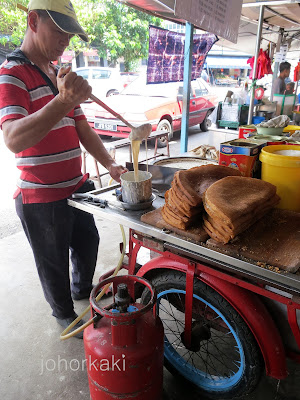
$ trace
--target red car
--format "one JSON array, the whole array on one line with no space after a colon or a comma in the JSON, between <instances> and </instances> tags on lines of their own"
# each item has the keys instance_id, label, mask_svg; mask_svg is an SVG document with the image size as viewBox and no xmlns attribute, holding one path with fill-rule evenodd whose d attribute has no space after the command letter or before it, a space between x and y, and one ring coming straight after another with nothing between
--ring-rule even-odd
<instances>
[{"instance_id":1,"label":"red car","mask_svg":"<svg viewBox=\"0 0 300 400\"><path fill-rule=\"evenodd\" d=\"M120 114L134 126L138 126L147 122L152 124L152 130L165 130L169 132L169 140L172 136L173 132L181 129L183 90L183 82L175 82L159 84L146 84L146 79L145 75L141 75L131 83L118 95L106 99L106 103L115 111ZM210 122L207 118L217 104L217 97L211 91L209 84L200 78L191 82L190 113L189 122L189 126L194 126L200 124L201 131L207 131ZM128 137L130 130L125 124L115 118L101 107L94 103L83 103L82 107L89 123L96 131L98 134L116 137L124 138ZM163 137L158 144L161 148L166 145Z\"/></svg>"}]
</instances>

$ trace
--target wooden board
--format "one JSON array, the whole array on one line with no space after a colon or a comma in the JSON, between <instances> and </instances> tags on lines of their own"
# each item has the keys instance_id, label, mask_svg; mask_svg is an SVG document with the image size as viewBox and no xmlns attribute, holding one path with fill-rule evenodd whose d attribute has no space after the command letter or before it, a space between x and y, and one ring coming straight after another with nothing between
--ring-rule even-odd
<instances>
[{"instance_id":1,"label":"wooden board","mask_svg":"<svg viewBox=\"0 0 300 400\"><path fill-rule=\"evenodd\" d=\"M162 208L154 210L142 215L141 220L143 222L156 227L160 229L166 229L179 235L184 238L190 239L199 242L204 242L210 237L206 232L202 226L190 228L186 230L182 230L174 227L164 221L163 217L161 212Z\"/></svg>"},{"instance_id":2,"label":"wooden board","mask_svg":"<svg viewBox=\"0 0 300 400\"><path fill-rule=\"evenodd\" d=\"M192 228L185 231L174 227L166 223L163 218L161 212L161 208L144 214L141 218L143 222L161 229L166 229L179 235L183 238L190 239L197 242L205 242L211 248L237 258L245 258L258 263L258 265L262 265L267 264L292 273L297 272L300 268L300 213L286 210L276 209L271 210L262 218L244 232L236 237L232 242L225 245L221 244L210 238L201 226Z\"/></svg>"},{"instance_id":3,"label":"wooden board","mask_svg":"<svg viewBox=\"0 0 300 400\"><path fill-rule=\"evenodd\" d=\"M219 243L212 239L207 240L207 245L212 248L220 251L235 257L243 257L264 264L264 263L284 270L293 273L297 272L300 267L300 213L279 209L274 209L270 211L261 219L241 234L236 237L232 242L225 245Z\"/></svg>"}]
</instances>

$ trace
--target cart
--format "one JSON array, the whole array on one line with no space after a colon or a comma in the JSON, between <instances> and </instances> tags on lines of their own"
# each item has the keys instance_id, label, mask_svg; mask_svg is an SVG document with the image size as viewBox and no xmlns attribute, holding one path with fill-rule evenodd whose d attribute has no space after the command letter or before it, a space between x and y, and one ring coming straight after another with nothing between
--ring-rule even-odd
<instances>
[{"instance_id":1,"label":"cart","mask_svg":"<svg viewBox=\"0 0 300 400\"><path fill-rule=\"evenodd\" d=\"M155 228L140 221L141 215L150 210L142 211L123 210L114 196L115 189L120 185L116 185L91 192L100 199L109 201L106 207L82 200L69 200L69 205L129 228L128 262L123 265L129 274L135 274L151 281L156 288L158 294L157 311L164 324L165 334L165 365L173 373L193 385L200 398L202 394L209 398L232 399L249 393L257 386L264 369L267 375L279 380L287 377L286 354L300 363L300 331L299 326L300 294L300 276L296 274L280 273L258 266L257 263L240 259L209 248L203 243L196 243L164 229ZM146 263L137 263L138 256L145 248L151 256ZM149 294L147 290L142 292L137 288L136 298L141 297L142 302L147 301ZM161 207L165 201L157 195L153 203L152 209ZM105 279L111 273L107 273L100 278Z\"/></svg>"}]
</instances>

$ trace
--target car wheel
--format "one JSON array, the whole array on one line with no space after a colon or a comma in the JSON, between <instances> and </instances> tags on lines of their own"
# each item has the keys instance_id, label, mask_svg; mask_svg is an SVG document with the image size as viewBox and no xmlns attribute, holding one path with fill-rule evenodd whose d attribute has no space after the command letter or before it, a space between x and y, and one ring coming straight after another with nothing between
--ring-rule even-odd
<instances>
[{"instance_id":1,"label":"car wheel","mask_svg":"<svg viewBox=\"0 0 300 400\"><path fill-rule=\"evenodd\" d=\"M209 110L206 114L206 115L202 123L200 123L200 129L204 132L208 131L212 124L210 120L208 118L210 114L211 114L213 110Z\"/></svg>"},{"instance_id":2,"label":"car wheel","mask_svg":"<svg viewBox=\"0 0 300 400\"><path fill-rule=\"evenodd\" d=\"M173 136L173 128L171 123L166 119L162 119L157 126L157 131L161 130L164 131L168 132L168 140L171 140ZM167 141L165 137L162 137L157 139L157 146L161 148L166 147L167 143Z\"/></svg>"},{"instance_id":3,"label":"car wheel","mask_svg":"<svg viewBox=\"0 0 300 400\"><path fill-rule=\"evenodd\" d=\"M114 95L118 95L119 93L119 91L114 89L113 90L109 90L106 95L106 97L109 97Z\"/></svg>"}]
</instances>

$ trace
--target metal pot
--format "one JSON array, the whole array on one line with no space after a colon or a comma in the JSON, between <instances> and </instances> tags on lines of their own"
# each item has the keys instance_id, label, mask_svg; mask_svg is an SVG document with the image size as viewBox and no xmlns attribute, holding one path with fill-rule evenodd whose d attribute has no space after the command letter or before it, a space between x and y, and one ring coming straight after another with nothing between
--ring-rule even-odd
<instances>
[{"instance_id":1,"label":"metal pot","mask_svg":"<svg viewBox=\"0 0 300 400\"><path fill-rule=\"evenodd\" d=\"M262 104L257 107L258 112L259 111L274 112L276 111L276 106L277 102L271 102L273 103L266 104Z\"/></svg>"},{"instance_id":2,"label":"metal pot","mask_svg":"<svg viewBox=\"0 0 300 400\"><path fill-rule=\"evenodd\" d=\"M258 116L263 117L267 120L271 119L273 117L274 113L273 111L258 111Z\"/></svg>"},{"instance_id":3,"label":"metal pot","mask_svg":"<svg viewBox=\"0 0 300 400\"><path fill-rule=\"evenodd\" d=\"M295 123L299 123L300 121L300 113L296 112L294 112L293 115L293 120Z\"/></svg>"},{"instance_id":4,"label":"metal pot","mask_svg":"<svg viewBox=\"0 0 300 400\"><path fill-rule=\"evenodd\" d=\"M138 171L139 180L135 182L134 172L130 171L122 174L121 176L122 198L123 202L131 204L135 204L147 201L151 198L152 194L152 174L146 171Z\"/></svg>"}]
</instances>

